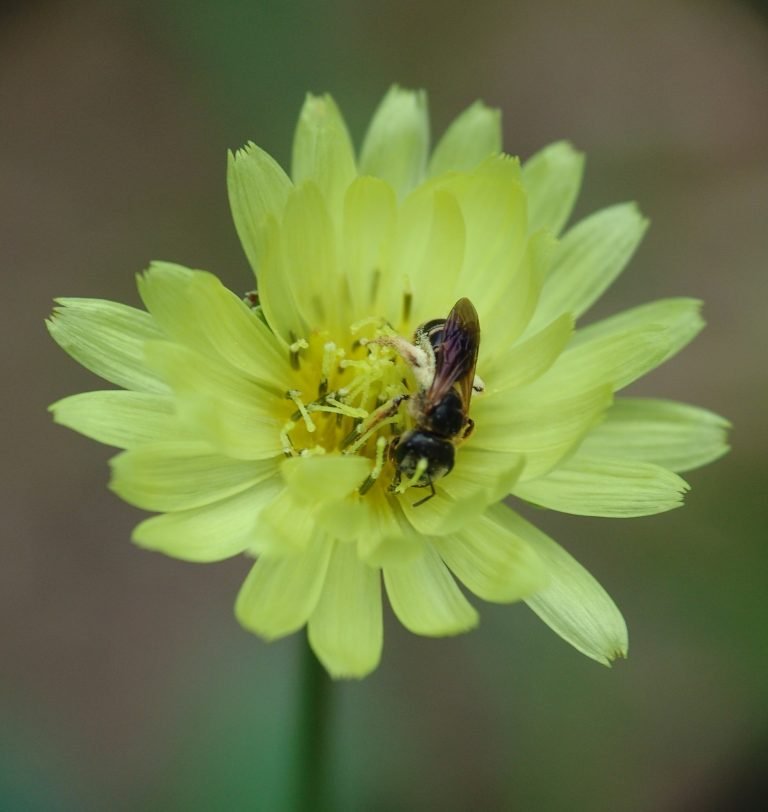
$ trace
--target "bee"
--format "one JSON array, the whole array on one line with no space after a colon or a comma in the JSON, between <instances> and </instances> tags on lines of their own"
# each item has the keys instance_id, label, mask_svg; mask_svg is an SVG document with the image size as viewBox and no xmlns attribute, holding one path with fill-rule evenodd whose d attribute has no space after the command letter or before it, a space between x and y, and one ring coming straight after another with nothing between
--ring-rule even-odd
<instances>
[{"instance_id":1,"label":"bee","mask_svg":"<svg viewBox=\"0 0 768 812\"><path fill-rule=\"evenodd\" d=\"M418 487L430 487L431 493L413 506L423 504L435 495L434 481L449 474L455 463L455 448L471 434L475 423L468 415L472 393L483 389L482 383L475 373L480 341L480 329L478 313L468 298L460 298L445 319L435 319L420 326L416 331L413 345L397 339L391 343L412 367L419 386L418 392L409 397L409 411L414 422L414 427L392 440L389 447L389 454L396 471L391 490L398 486L402 477L411 478L416 477L420 464L423 470L420 477L413 484Z\"/></svg>"}]
</instances>

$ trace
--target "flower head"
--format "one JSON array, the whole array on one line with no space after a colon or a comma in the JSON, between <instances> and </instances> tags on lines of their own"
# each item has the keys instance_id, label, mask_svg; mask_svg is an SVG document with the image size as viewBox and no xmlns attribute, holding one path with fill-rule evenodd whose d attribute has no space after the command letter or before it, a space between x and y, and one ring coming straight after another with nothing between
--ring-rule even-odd
<instances>
[{"instance_id":1,"label":"flower head","mask_svg":"<svg viewBox=\"0 0 768 812\"><path fill-rule=\"evenodd\" d=\"M546 508L582 515L625 517L658 513L679 506L687 486L677 473L706 463L725 452L725 421L704 410L670 401L615 397L615 393L680 350L702 328L698 302L685 298L653 302L575 330L574 325L626 265L645 232L646 222L631 203L603 209L560 234L570 214L582 177L582 156L564 142L547 147L523 165L502 153L499 113L477 102L455 120L430 155L426 96L394 87L379 104L357 158L341 114L330 97L308 97L297 124L290 177L266 152L251 144L229 157L228 186L235 225L257 280L258 293L241 300L209 273L156 262L137 280L146 311L106 301L61 299L48 326L55 340L81 364L123 389L76 394L51 406L56 421L122 450L112 461L112 488L123 500L159 514L138 524L132 537L141 546L200 563L245 553L257 558L237 598L236 615L245 627L270 640L308 626L310 645L332 675L360 677L377 667L382 647L382 577L392 609L405 627L418 634L440 636L469 630L479 614L458 584L485 601L525 601L545 622L582 652L604 663L627 652L626 628L617 608L596 581L559 546L500 501L508 494ZM441 467L410 436L420 431L452 462ZM449 410L437 429L435 406Z\"/></svg>"}]
</instances>

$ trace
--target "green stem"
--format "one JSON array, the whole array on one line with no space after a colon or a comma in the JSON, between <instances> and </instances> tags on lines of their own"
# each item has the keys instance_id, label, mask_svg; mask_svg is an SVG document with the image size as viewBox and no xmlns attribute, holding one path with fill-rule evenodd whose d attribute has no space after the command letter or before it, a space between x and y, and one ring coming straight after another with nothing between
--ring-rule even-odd
<instances>
[{"instance_id":1,"label":"green stem","mask_svg":"<svg viewBox=\"0 0 768 812\"><path fill-rule=\"evenodd\" d=\"M329 743L327 733L331 683L330 679L310 648L307 641L302 644L300 698L297 731L297 777L296 812L320 812L328 808L327 785Z\"/></svg>"}]
</instances>

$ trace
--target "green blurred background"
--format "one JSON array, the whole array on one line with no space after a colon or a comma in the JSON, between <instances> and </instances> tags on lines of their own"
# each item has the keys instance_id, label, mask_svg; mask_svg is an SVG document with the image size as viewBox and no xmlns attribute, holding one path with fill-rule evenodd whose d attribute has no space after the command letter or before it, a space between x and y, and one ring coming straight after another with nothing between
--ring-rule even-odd
<instances>
[{"instance_id":1,"label":"green blurred background","mask_svg":"<svg viewBox=\"0 0 768 812\"><path fill-rule=\"evenodd\" d=\"M227 211L224 152L252 139L286 162L294 120L306 90L334 93L358 142L374 105L392 81L429 90L435 133L478 96L504 110L506 150L525 157L552 140L568 138L588 154L587 176L577 215L620 200L636 199L654 224L638 256L593 315L669 295L704 297L709 327L692 346L634 390L704 404L734 421L733 453L712 467L688 475L693 487L683 511L628 522L537 514L535 518L596 574L622 607L630 626L631 656L610 671L584 658L549 632L525 607L483 606L480 630L453 640L412 637L388 617L383 664L370 679L334 686L332 780L336 810L653 810L689 812L761 808L768 792L767 391L768 26L761 3L622 0L486 2L318 1L70 0L2 4L0 21L0 243L3 276L3 538L0 550L0 810L281 810L289 783L300 637L267 646L240 629L232 617L233 597L249 565L243 558L211 566L190 565L138 550L128 540L139 514L106 491L108 450L51 424L44 407L64 395L100 386L50 342L41 323L56 295L107 297L138 304L133 275L155 258L215 271L238 292L253 285Z\"/></svg>"}]
</instances>

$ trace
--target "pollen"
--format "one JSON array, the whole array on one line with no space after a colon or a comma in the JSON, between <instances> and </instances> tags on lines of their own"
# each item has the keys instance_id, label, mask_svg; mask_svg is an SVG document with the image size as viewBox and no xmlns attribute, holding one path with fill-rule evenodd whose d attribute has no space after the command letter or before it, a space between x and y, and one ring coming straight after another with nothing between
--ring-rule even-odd
<instances>
[{"instance_id":1,"label":"pollen","mask_svg":"<svg viewBox=\"0 0 768 812\"><path fill-rule=\"evenodd\" d=\"M329 453L370 457L374 464L371 474L358 490L363 495L381 479L388 483L390 478L381 476L389 463L387 451L391 440L409 428L412 421L403 404L417 387L412 368L397 350L401 340L381 318L370 317L351 324L346 342L330 340L327 335L317 334L294 340L289 348L291 364L297 377L285 394L291 408L280 431L280 443L285 456L304 456Z\"/></svg>"}]
</instances>

